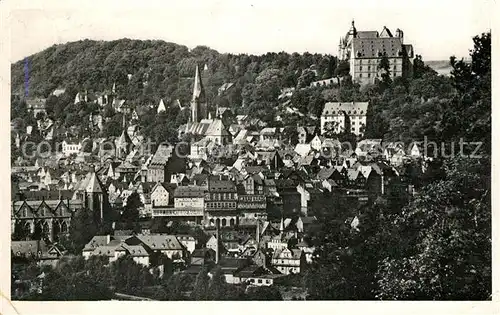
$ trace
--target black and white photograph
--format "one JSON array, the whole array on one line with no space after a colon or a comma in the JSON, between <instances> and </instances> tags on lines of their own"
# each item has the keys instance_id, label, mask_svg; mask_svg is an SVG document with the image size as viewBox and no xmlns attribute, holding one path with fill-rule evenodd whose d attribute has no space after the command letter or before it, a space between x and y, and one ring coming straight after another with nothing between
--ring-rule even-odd
<instances>
[{"instance_id":1,"label":"black and white photograph","mask_svg":"<svg viewBox=\"0 0 500 315\"><path fill-rule=\"evenodd\" d=\"M493 276L492 171L492 102L491 51L495 1L257 1L48 1L0 1L9 38L2 48L8 55L5 108L10 114L10 129L5 128L5 166L10 174L10 186L4 181L4 214L10 207L10 228L5 216L4 266L11 260L3 298L13 307L26 301L361 301L494 301Z\"/></svg>"}]
</instances>

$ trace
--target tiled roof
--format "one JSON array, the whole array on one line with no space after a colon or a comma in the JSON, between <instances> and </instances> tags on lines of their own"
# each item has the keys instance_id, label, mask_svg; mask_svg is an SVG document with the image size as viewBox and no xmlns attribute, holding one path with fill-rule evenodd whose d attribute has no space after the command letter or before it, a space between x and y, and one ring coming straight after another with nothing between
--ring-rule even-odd
<instances>
[{"instance_id":1,"label":"tiled roof","mask_svg":"<svg viewBox=\"0 0 500 315\"><path fill-rule=\"evenodd\" d=\"M150 234L148 235L137 235L137 238L143 242L149 247L153 250L180 250L184 249L183 245L178 241L176 237L171 235L157 234Z\"/></svg>"},{"instance_id":2,"label":"tiled roof","mask_svg":"<svg viewBox=\"0 0 500 315\"><path fill-rule=\"evenodd\" d=\"M333 116L338 115L344 112L349 115L366 115L369 103L367 102L330 102L326 103L321 116Z\"/></svg>"},{"instance_id":3,"label":"tiled roof","mask_svg":"<svg viewBox=\"0 0 500 315\"><path fill-rule=\"evenodd\" d=\"M213 191L236 192L236 187L235 183L229 180L224 180L212 179L210 180L209 181L209 186L208 184L209 191Z\"/></svg>"},{"instance_id":4,"label":"tiled roof","mask_svg":"<svg viewBox=\"0 0 500 315\"><path fill-rule=\"evenodd\" d=\"M150 165L164 165L166 164L173 153L173 146L169 146L164 144L160 144L158 148L151 161Z\"/></svg>"},{"instance_id":5,"label":"tiled roof","mask_svg":"<svg viewBox=\"0 0 500 315\"><path fill-rule=\"evenodd\" d=\"M367 36L354 38L352 42L352 47L354 54L355 58L379 58L386 54L388 58L400 58L407 54L403 45L401 38L397 37L368 37L368 32L363 33Z\"/></svg>"},{"instance_id":6,"label":"tiled roof","mask_svg":"<svg viewBox=\"0 0 500 315\"><path fill-rule=\"evenodd\" d=\"M210 136L229 136L230 134L225 127L220 119L215 119L209 126L205 133L205 135Z\"/></svg>"},{"instance_id":7,"label":"tiled roof","mask_svg":"<svg viewBox=\"0 0 500 315\"><path fill-rule=\"evenodd\" d=\"M205 193L207 190L207 188L203 186L180 186L176 188L174 193L174 197L204 197Z\"/></svg>"}]
</instances>

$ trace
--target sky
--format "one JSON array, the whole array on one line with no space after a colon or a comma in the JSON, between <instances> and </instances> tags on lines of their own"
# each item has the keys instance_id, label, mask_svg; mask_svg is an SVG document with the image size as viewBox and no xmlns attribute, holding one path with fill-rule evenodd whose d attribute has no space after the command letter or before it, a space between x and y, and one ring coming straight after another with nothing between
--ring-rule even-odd
<instances>
[{"instance_id":1,"label":"sky","mask_svg":"<svg viewBox=\"0 0 500 315\"><path fill-rule=\"evenodd\" d=\"M490 29L494 1L484 0L465 0L461 1L441 0L381 0L358 0L354 1L320 0L295 1L289 0L176 0L126 1L104 0L90 1L22 0L8 1L1 6L7 6L5 27L9 28L11 61L16 61L53 45L82 39L111 40L123 38L142 39L159 39L184 45L193 48L198 45L206 45L220 52L258 54L283 51L337 54L339 38L348 31L354 18L357 30L376 30L380 32L385 26L394 32L397 27L404 31L404 42L413 45L416 53L422 55L424 60L448 60L449 56L465 57L472 46L472 37Z\"/></svg>"}]
</instances>

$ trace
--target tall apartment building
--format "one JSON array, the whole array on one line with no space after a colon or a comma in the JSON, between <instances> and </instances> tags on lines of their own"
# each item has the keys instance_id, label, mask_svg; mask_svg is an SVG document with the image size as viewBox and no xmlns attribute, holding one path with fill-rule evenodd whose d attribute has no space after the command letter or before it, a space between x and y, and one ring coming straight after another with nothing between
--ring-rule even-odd
<instances>
[{"instance_id":1,"label":"tall apartment building","mask_svg":"<svg viewBox=\"0 0 500 315\"><path fill-rule=\"evenodd\" d=\"M381 78L381 72L379 68L380 60L386 55L390 64L389 71L391 77L406 77L411 75L412 71L412 60L414 56L413 46L409 44L404 44L404 35L402 30L397 29L394 35L385 25L381 32L375 31L357 31L353 21L350 29L345 36L340 39L338 56L340 60L345 60L349 61L350 67L350 74L353 80L361 84L373 83L376 78Z\"/></svg>"}]
</instances>

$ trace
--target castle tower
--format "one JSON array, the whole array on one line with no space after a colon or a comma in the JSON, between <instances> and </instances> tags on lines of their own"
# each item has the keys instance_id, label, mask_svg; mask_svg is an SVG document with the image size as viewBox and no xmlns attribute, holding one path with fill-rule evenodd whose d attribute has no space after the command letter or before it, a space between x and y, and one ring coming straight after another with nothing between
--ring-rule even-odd
<instances>
[{"instance_id":1,"label":"castle tower","mask_svg":"<svg viewBox=\"0 0 500 315\"><path fill-rule=\"evenodd\" d=\"M203 119L207 119L207 105L206 98L202 83L200 71L197 64L195 72L195 77L193 90L193 94L191 102L191 122L199 122Z\"/></svg>"}]
</instances>

